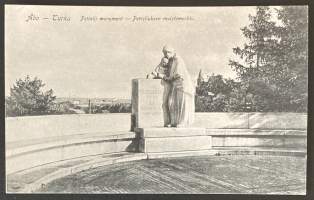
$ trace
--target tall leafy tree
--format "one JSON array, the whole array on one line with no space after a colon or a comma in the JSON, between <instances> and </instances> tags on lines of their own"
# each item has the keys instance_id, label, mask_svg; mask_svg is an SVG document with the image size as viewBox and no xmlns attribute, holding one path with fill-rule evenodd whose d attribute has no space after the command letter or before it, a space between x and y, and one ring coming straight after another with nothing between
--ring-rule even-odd
<instances>
[{"instance_id":1,"label":"tall leafy tree","mask_svg":"<svg viewBox=\"0 0 314 200\"><path fill-rule=\"evenodd\" d=\"M308 48L308 18L307 7L301 6L284 6L277 10L277 22L271 20L276 17L268 7L256 7L256 16L249 16L251 24L241 29L243 34L247 41L243 48L237 47L233 49L234 53L240 58L239 61L234 60L230 60L229 64L237 73L239 79L244 83L248 84L250 88L259 87L257 82L264 82L264 88L269 88L266 90L253 90L249 93L253 95L252 99L257 99L255 108L263 108L262 111L284 111L305 112L307 109L307 70ZM264 106L267 104L271 104L271 106Z\"/></svg>"},{"instance_id":2,"label":"tall leafy tree","mask_svg":"<svg viewBox=\"0 0 314 200\"><path fill-rule=\"evenodd\" d=\"M285 98L290 107L297 111L303 112L307 111L307 105L308 89L307 85L308 77L308 7L304 6L283 6L277 10L278 14L278 18L282 24L278 29L278 34L280 38L280 42L278 44L277 49L279 49L281 53L277 60L277 65L282 67L282 74L285 74L285 79L279 84L279 91L281 96ZM280 104L284 106L286 105Z\"/></svg>"},{"instance_id":3,"label":"tall leafy tree","mask_svg":"<svg viewBox=\"0 0 314 200\"><path fill-rule=\"evenodd\" d=\"M268 66L269 62L268 63L269 58L273 53L273 46L275 46L278 38L274 37L274 32L275 22L271 21L272 16L269 7L265 6L260 6L256 8L256 16L249 15L250 24L240 29L246 40L243 46L243 48L239 47L233 48L233 53L241 59L237 60L229 60L229 64L236 72L241 81L249 81L258 78L263 79L267 78L266 74L267 74L266 70Z\"/></svg>"}]
</instances>

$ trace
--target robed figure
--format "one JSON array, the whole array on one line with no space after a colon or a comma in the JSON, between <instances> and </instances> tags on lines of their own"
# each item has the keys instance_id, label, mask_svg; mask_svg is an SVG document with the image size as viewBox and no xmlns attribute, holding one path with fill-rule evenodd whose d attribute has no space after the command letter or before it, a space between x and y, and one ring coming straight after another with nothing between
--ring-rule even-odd
<instances>
[{"instance_id":1,"label":"robed figure","mask_svg":"<svg viewBox=\"0 0 314 200\"><path fill-rule=\"evenodd\" d=\"M168 63L164 74L162 83L164 86L163 102L164 120L164 125L174 127L184 127L189 126L193 123L194 119L195 106L194 102L195 88L192 81L190 76L186 68L184 61L174 51L174 49L166 45L163 49L164 56L168 59Z\"/></svg>"},{"instance_id":2,"label":"robed figure","mask_svg":"<svg viewBox=\"0 0 314 200\"><path fill-rule=\"evenodd\" d=\"M194 87L190 76L186 68L183 60L179 56L175 55L169 59L169 65L170 69L169 76L172 86L168 102L169 107L170 115L171 126L176 126L178 127L183 126L188 126L192 124L194 120L194 113L195 109L194 98Z\"/></svg>"}]
</instances>

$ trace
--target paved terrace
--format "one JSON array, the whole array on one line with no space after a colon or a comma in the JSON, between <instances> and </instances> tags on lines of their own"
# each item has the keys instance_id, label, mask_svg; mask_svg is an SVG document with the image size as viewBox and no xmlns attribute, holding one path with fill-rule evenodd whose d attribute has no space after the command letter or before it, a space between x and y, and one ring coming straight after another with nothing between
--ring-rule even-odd
<instances>
[{"instance_id":1,"label":"paved terrace","mask_svg":"<svg viewBox=\"0 0 314 200\"><path fill-rule=\"evenodd\" d=\"M92 169L86 169L49 182L41 188L33 191L37 193L212 193L231 193L235 194L242 193L248 194L252 193L257 194L305 194L306 161L305 157L293 156L225 155L220 156L203 156L191 157L169 158L133 161L96 167ZM63 169L83 164L88 161L82 159L65 163L58 166L46 166L28 173L19 173L8 177L9 192L16 192L20 190L28 184L39 179L44 175ZM90 158L89 162L104 159L108 160L108 157L102 155L102 158L98 157ZM111 155L112 158L128 156L120 154L115 157Z\"/></svg>"}]
</instances>

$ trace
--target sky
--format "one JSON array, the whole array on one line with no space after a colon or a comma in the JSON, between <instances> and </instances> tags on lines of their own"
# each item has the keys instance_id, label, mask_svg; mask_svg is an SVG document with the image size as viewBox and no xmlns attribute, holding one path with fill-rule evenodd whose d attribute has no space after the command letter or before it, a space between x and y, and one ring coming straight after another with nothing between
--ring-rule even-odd
<instances>
[{"instance_id":1,"label":"sky","mask_svg":"<svg viewBox=\"0 0 314 200\"><path fill-rule=\"evenodd\" d=\"M255 7L104 7L82 6L43 6L5 5L5 94L9 96L9 90L18 78L23 78L27 75L40 78L46 85L44 90L52 89L57 97L76 97L99 98L113 97L131 99L131 80L135 78L143 78L158 65L162 56L162 47L166 44L170 44L183 59L193 80L196 80L200 68L204 74L221 74L225 77L235 78L235 74L228 64L229 59L233 57L232 48L243 45L244 41L240 28L249 24L248 15L255 12ZM163 17L180 17L186 20L163 20ZM160 20L146 21L148 20L138 20L146 17L160 18ZM121 19L117 21L108 21L112 17ZM81 21L82 18L95 19L87 21ZM133 21L134 16L137 20Z\"/></svg>"}]
</instances>

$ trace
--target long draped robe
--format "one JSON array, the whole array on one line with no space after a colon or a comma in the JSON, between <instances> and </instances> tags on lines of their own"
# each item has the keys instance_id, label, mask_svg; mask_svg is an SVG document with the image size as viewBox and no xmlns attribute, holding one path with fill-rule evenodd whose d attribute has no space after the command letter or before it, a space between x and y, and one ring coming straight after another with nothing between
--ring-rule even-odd
<instances>
[{"instance_id":1,"label":"long draped robe","mask_svg":"<svg viewBox=\"0 0 314 200\"><path fill-rule=\"evenodd\" d=\"M190 76L187 70L184 62L179 56L175 55L173 58L169 59L169 63L170 67L169 76L171 80L171 91L168 98L168 104L170 113L170 117L171 125L180 126L188 126L192 124L194 120L195 105L194 102L195 88L192 81Z\"/></svg>"},{"instance_id":2,"label":"long draped robe","mask_svg":"<svg viewBox=\"0 0 314 200\"><path fill-rule=\"evenodd\" d=\"M169 101L169 96L171 92L172 86L172 84L168 81L166 81L162 79L161 82L164 88L163 93L163 101L162 106L163 112L164 126L166 126L170 125L171 121L170 118ZM169 67L168 63L167 66L162 66L162 64L161 62L155 69L154 71L158 74L157 75L164 77L169 77Z\"/></svg>"}]
</instances>

